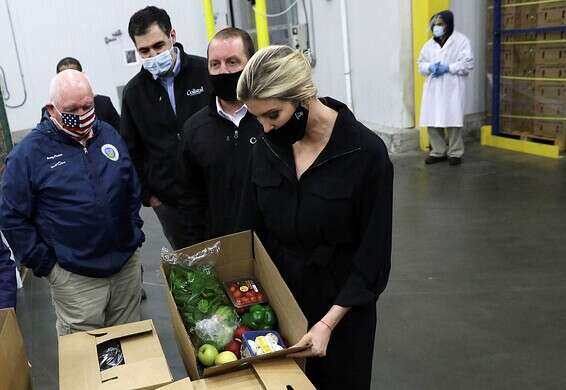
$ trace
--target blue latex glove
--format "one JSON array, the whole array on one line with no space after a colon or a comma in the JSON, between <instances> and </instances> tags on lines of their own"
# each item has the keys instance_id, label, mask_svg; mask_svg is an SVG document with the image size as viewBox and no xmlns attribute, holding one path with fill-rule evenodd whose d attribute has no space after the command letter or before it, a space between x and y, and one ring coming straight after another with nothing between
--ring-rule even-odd
<instances>
[{"instance_id":1,"label":"blue latex glove","mask_svg":"<svg viewBox=\"0 0 566 390\"><path fill-rule=\"evenodd\" d=\"M429 71L433 76L437 73L438 69L438 67L440 64L440 62L436 62L438 63L431 64L429 67Z\"/></svg>"},{"instance_id":2,"label":"blue latex glove","mask_svg":"<svg viewBox=\"0 0 566 390\"><path fill-rule=\"evenodd\" d=\"M449 66L444 64L440 63L437 68L435 74L433 74L434 77L438 77L444 74L449 72Z\"/></svg>"}]
</instances>

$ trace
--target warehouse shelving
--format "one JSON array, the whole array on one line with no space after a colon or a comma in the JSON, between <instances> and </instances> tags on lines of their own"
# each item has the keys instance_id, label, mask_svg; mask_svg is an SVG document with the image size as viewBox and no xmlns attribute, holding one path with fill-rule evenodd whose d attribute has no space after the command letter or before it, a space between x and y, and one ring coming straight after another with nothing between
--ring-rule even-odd
<instances>
[{"instance_id":1,"label":"warehouse shelving","mask_svg":"<svg viewBox=\"0 0 566 390\"><path fill-rule=\"evenodd\" d=\"M491 126L482 128L482 144L551 157L560 157L560 152L566 149L566 0L527 1L493 0L488 8L491 13L491 34L492 40L489 44L492 52L491 107ZM502 96L504 100L502 108ZM517 53L517 58L513 57Z\"/></svg>"}]
</instances>

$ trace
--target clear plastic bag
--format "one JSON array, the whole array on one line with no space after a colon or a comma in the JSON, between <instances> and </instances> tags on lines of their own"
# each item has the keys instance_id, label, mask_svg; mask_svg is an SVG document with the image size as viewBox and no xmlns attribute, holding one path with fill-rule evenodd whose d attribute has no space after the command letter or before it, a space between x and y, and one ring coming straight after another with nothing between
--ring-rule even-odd
<instances>
[{"instance_id":1,"label":"clear plastic bag","mask_svg":"<svg viewBox=\"0 0 566 390\"><path fill-rule=\"evenodd\" d=\"M214 267L220 251L220 241L192 255L188 255L181 253L170 253L167 249L162 250L161 258L163 262L171 264L169 275L169 287L182 317L189 332L194 331L197 322L213 317L221 306L229 306L230 302L224 291L223 287L216 274Z\"/></svg>"},{"instance_id":2,"label":"clear plastic bag","mask_svg":"<svg viewBox=\"0 0 566 390\"><path fill-rule=\"evenodd\" d=\"M221 251L221 244L219 240L212 245L203 249L200 251L190 255L180 252L171 252L166 248L162 248L161 253L161 260L166 263L176 265L180 265L186 267L191 267L200 264L205 264L214 265Z\"/></svg>"},{"instance_id":3,"label":"clear plastic bag","mask_svg":"<svg viewBox=\"0 0 566 390\"><path fill-rule=\"evenodd\" d=\"M237 318L232 308L227 306L222 306L217 309L217 313L210 318L206 318L196 322L194 333L197 339L197 345L210 344L221 350L233 339L234 332L238 324L237 322ZM229 311L234 314L226 315Z\"/></svg>"},{"instance_id":4,"label":"clear plastic bag","mask_svg":"<svg viewBox=\"0 0 566 390\"><path fill-rule=\"evenodd\" d=\"M120 341L112 340L101 344L97 346L98 358L99 363L99 367L101 371L124 364L124 356L121 348Z\"/></svg>"}]
</instances>

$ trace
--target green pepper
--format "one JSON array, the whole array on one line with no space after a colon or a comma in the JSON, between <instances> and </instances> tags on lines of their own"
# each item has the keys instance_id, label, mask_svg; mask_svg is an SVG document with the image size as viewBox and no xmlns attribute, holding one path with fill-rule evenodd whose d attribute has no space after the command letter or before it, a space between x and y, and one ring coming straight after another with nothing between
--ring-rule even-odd
<instances>
[{"instance_id":1,"label":"green pepper","mask_svg":"<svg viewBox=\"0 0 566 390\"><path fill-rule=\"evenodd\" d=\"M277 319L275 314L272 308L268 305L264 306L257 304L251 306L249 312L242 315L242 323L246 326L250 328L255 330L262 329L273 329L277 323Z\"/></svg>"},{"instance_id":2,"label":"green pepper","mask_svg":"<svg viewBox=\"0 0 566 390\"><path fill-rule=\"evenodd\" d=\"M265 325L270 326L272 329L277 323L277 318L275 313L271 307L266 305L264 313L264 321Z\"/></svg>"},{"instance_id":3,"label":"green pepper","mask_svg":"<svg viewBox=\"0 0 566 390\"><path fill-rule=\"evenodd\" d=\"M263 312L264 308L268 306L263 306L259 304L255 304L251 306L249 310L250 313L259 312Z\"/></svg>"}]
</instances>

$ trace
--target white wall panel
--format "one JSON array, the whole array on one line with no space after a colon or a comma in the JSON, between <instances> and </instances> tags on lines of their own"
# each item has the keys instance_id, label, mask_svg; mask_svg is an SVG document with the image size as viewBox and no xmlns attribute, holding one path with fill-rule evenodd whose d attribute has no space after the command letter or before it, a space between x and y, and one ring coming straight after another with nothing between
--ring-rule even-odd
<instances>
[{"instance_id":1,"label":"white wall panel","mask_svg":"<svg viewBox=\"0 0 566 390\"><path fill-rule=\"evenodd\" d=\"M41 107L47 102L48 84L54 74L57 61L64 56L74 56L80 60L97 93L109 95L119 110L116 86L124 85L139 69L140 65L125 65L124 50L134 47L127 33L127 25L131 14L149 3L141 0L115 1L108 0L86 1L57 0L52 2L7 0L11 8L28 94L28 102L21 108L7 110L12 131L33 127L38 120ZM405 128L414 126L413 107L411 0L357 0L347 2L349 20L351 72L354 110L359 120L387 127ZM342 38L339 0L307 0L307 10L313 9L310 18L313 43L316 50L316 64L314 75L321 96L332 96L342 101L346 100ZM475 70L469 81L467 113L484 111L485 0L452 0L452 8L456 15L456 27L471 39L477 61ZM207 40L201 0L157 0L151 3L168 10L179 39L189 53L205 55ZM8 27L5 0L0 0L0 65L5 69L11 96L6 103L10 105L21 101L23 94L12 38ZM119 29L124 34L115 41L105 45L104 37ZM216 0L216 10L223 16L226 10L225 0ZM235 7L244 6L239 3L235 0Z\"/></svg>"},{"instance_id":2,"label":"white wall panel","mask_svg":"<svg viewBox=\"0 0 566 390\"><path fill-rule=\"evenodd\" d=\"M455 28L464 34L470 39L476 60L474 72L470 76L467 81L466 102L465 114L485 112L485 92L486 64L485 60L486 54L486 0L451 0L451 9L455 15Z\"/></svg>"},{"instance_id":3,"label":"white wall panel","mask_svg":"<svg viewBox=\"0 0 566 390\"><path fill-rule=\"evenodd\" d=\"M8 0L12 15L28 93L28 100L22 108L14 109L6 108L12 132L33 127L39 119L41 107L47 102L49 81L54 76L56 63L64 56L73 56L80 60L93 85L95 92L110 96L119 111L119 107L116 87L125 84L133 75L139 71L140 65L126 65L123 51L134 46L127 33L127 27L130 16L137 10L150 4L165 8L171 17L173 26L177 32L178 41L184 45L186 51L193 54L205 55L207 42L202 5L202 1L196 0L181 1L167 0L143 1L139 0L117 1L108 0L86 1L59 0L55 1L22 1ZM0 46L2 50L0 57L0 64L6 72L11 98L5 103L12 105L20 102L23 94L17 65L15 59L15 51L9 28L5 0L0 0ZM104 37L119 29L124 33L117 41L105 44Z\"/></svg>"}]
</instances>

